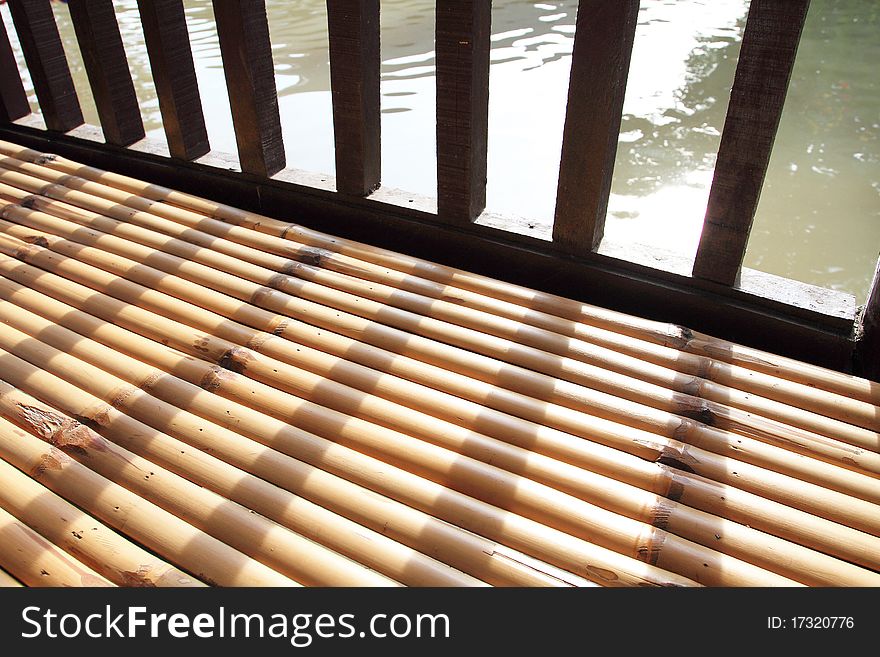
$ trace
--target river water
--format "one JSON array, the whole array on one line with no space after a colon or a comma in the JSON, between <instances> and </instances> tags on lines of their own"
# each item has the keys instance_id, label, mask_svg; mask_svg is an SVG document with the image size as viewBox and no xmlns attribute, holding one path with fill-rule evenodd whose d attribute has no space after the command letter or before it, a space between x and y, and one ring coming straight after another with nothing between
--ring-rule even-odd
<instances>
[{"instance_id":1,"label":"river water","mask_svg":"<svg viewBox=\"0 0 880 657\"><path fill-rule=\"evenodd\" d=\"M813 0L745 263L749 267L848 292L863 302L880 248L880 4L874 0ZM614 242L634 241L693 257L698 240L747 10L748 0L642 0L606 232ZM495 0L493 9L488 209L526 219L527 230L546 237L552 218L577 0L536 3L519 0ZM435 195L433 0L382 0L383 184L426 195ZM334 164L325 1L321 0L267 0L288 166L332 174ZM235 142L211 7L207 0L184 1L212 148L234 153ZM115 3L148 134L162 139L161 119L134 0ZM99 123L65 5L53 4L87 122ZM15 42L6 6L0 12ZM37 103L26 75L33 108Z\"/></svg>"}]
</instances>

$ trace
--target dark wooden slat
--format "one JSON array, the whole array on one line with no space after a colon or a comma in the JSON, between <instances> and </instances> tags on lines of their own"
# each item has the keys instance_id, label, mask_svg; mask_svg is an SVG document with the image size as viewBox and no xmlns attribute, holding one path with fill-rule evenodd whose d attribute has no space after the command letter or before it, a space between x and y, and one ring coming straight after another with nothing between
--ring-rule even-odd
<instances>
[{"instance_id":1,"label":"dark wooden slat","mask_svg":"<svg viewBox=\"0 0 880 657\"><path fill-rule=\"evenodd\" d=\"M693 269L693 275L725 285L735 285L742 264L783 107L802 29L809 6L809 0L752 0L750 7L718 156L701 238Z\"/></svg>"},{"instance_id":2,"label":"dark wooden slat","mask_svg":"<svg viewBox=\"0 0 880 657\"><path fill-rule=\"evenodd\" d=\"M50 130L66 132L85 123L49 0L16 0L9 4L21 47L27 64L46 126Z\"/></svg>"},{"instance_id":3,"label":"dark wooden slat","mask_svg":"<svg viewBox=\"0 0 880 657\"><path fill-rule=\"evenodd\" d=\"M139 107L113 5L112 0L69 0L68 6L106 141L111 144L127 146L143 138L145 133Z\"/></svg>"},{"instance_id":4,"label":"dark wooden slat","mask_svg":"<svg viewBox=\"0 0 880 657\"><path fill-rule=\"evenodd\" d=\"M229 94L241 168L245 172L261 176L270 176L285 167L285 159L265 0L213 0L213 4L226 80Z\"/></svg>"},{"instance_id":5,"label":"dark wooden slat","mask_svg":"<svg viewBox=\"0 0 880 657\"><path fill-rule=\"evenodd\" d=\"M858 367L858 374L880 382L880 260L878 262L857 332L858 338L856 363Z\"/></svg>"},{"instance_id":6,"label":"dark wooden slat","mask_svg":"<svg viewBox=\"0 0 880 657\"><path fill-rule=\"evenodd\" d=\"M490 0L438 0L436 6L436 33L435 42L436 62L438 215L442 221L457 224L466 224L474 220L485 208L486 197L491 4Z\"/></svg>"},{"instance_id":7,"label":"dark wooden slat","mask_svg":"<svg viewBox=\"0 0 880 657\"><path fill-rule=\"evenodd\" d=\"M173 158L192 160L208 153L210 148L193 60L182 0L138 0L138 6L153 77L156 89L169 151Z\"/></svg>"},{"instance_id":8,"label":"dark wooden slat","mask_svg":"<svg viewBox=\"0 0 880 657\"><path fill-rule=\"evenodd\" d=\"M0 19L0 121L13 121L28 115L31 111L19 72L17 62L10 43L4 22Z\"/></svg>"},{"instance_id":9,"label":"dark wooden slat","mask_svg":"<svg viewBox=\"0 0 880 657\"><path fill-rule=\"evenodd\" d=\"M571 252L585 252L596 249L603 236L606 215L619 136L622 112L639 8L639 0L581 0L578 10L560 167L553 232L553 240Z\"/></svg>"},{"instance_id":10,"label":"dark wooden slat","mask_svg":"<svg viewBox=\"0 0 880 657\"><path fill-rule=\"evenodd\" d=\"M379 187L381 175L380 55L379 0L327 0L330 62L334 125L337 191L363 197Z\"/></svg>"}]
</instances>

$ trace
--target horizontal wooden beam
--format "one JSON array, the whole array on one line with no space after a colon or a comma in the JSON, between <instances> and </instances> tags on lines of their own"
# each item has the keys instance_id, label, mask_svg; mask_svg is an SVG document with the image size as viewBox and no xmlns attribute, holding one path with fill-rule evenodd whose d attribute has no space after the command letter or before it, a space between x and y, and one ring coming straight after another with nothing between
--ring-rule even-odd
<instances>
[{"instance_id":1,"label":"horizontal wooden beam","mask_svg":"<svg viewBox=\"0 0 880 657\"><path fill-rule=\"evenodd\" d=\"M639 0L581 0L578 9L561 158L553 232L553 240L575 253L594 250L602 240L620 129L622 112L639 8Z\"/></svg>"},{"instance_id":2,"label":"horizontal wooden beam","mask_svg":"<svg viewBox=\"0 0 880 657\"><path fill-rule=\"evenodd\" d=\"M225 75L229 96L240 163L242 171L259 176L270 176L284 168L285 158L265 0L213 0L213 5Z\"/></svg>"},{"instance_id":3,"label":"horizontal wooden beam","mask_svg":"<svg viewBox=\"0 0 880 657\"><path fill-rule=\"evenodd\" d=\"M327 0L330 65L334 126L337 191L363 197L379 187L381 174L380 32L379 17L379 0Z\"/></svg>"},{"instance_id":4,"label":"horizontal wooden beam","mask_svg":"<svg viewBox=\"0 0 880 657\"><path fill-rule=\"evenodd\" d=\"M184 160L192 160L208 153L210 148L182 0L137 0L145 41L157 94L169 151L173 157Z\"/></svg>"},{"instance_id":5,"label":"horizontal wooden beam","mask_svg":"<svg viewBox=\"0 0 880 657\"><path fill-rule=\"evenodd\" d=\"M441 221L457 224L467 224L479 216L486 204L491 0L438 0L436 4L436 129L437 151L438 215Z\"/></svg>"},{"instance_id":6,"label":"horizontal wooden beam","mask_svg":"<svg viewBox=\"0 0 880 657\"><path fill-rule=\"evenodd\" d=\"M19 41L46 125L49 130L65 132L83 124L84 120L56 23L51 5L49 0L16 0L9 4Z\"/></svg>"},{"instance_id":7,"label":"horizontal wooden beam","mask_svg":"<svg viewBox=\"0 0 880 657\"><path fill-rule=\"evenodd\" d=\"M850 296L749 270L749 289L738 289L655 269L593 252L577 256L567 254L550 242L471 223L465 228L441 223L429 208L430 200L382 188L366 199L334 193L332 177L323 183L324 189L314 187L316 181L328 179L287 170L270 179L261 180L229 170L229 161L213 154L194 162L179 162L147 151L147 139L137 145L138 150L116 148L83 138L52 134L20 124L0 125L0 137L44 152L54 152L81 162L214 199L344 237L373 244L639 316L678 324L722 338L847 372L852 368L854 305Z\"/></svg>"},{"instance_id":8,"label":"horizontal wooden beam","mask_svg":"<svg viewBox=\"0 0 880 657\"><path fill-rule=\"evenodd\" d=\"M0 19L0 121L10 122L30 114L30 108L25 90L23 86L16 59L7 34L4 22Z\"/></svg>"},{"instance_id":9,"label":"horizontal wooden beam","mask_svg":"<svg viewBox=\"0 0 880 657\"><path fill-rule=\"evenodd\" d=\"M105 138L111 144L126 146L143 138L145 133L142 119L112 0L69 0L68 7Z\"/></svg>"},{"instance_id":10,"label":"horizontal wooden beam","mask_svg":"<svg viewBox=\"0 0 880 657\"><path fill-rule=\"evenodd\" d=\"M809 0L752 0L750 7L721 141L701 237L692 274L724 285L734 285L741 268L782 111L801 34L809 5Z\"/></svg>"}]
</instances>

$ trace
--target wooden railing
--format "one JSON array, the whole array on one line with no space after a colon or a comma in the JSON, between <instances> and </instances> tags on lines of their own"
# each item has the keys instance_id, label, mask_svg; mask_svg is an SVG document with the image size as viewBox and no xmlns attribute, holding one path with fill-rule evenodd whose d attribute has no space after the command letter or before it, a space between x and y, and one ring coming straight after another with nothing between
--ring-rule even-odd
<instances>
[{"instance_id":1,"label":"wooden railing","mask_svg":"<svg viewBox=\"0 0 880 657\"><path fill-rule=\"evenodd\" d=\"M84 123L49 0L10 0L9 5L46 128L36 130L5 29L0 35L0 133L203 194L205 183L232 202L368 240L645 315L681 322L841 369L850 369L854 353L864 371L876 375L876 327L880 322L880 293L875 285L862 321L849 297L741 268L810 0L752 0L746 26L699 247L691 269L668 265L656 268L602 241L639 4L638 0L580 0L577 19L552 242L515 234L498 227L502 222L484 211L486 202L491 2L487 0L436 0L437 197L431 200L381 186L379 0L327 0L337 176L313 176L286 169L266 10L264 0L212 0L236 137L240 172L230 172L229 160L211 153L181 0L137 0L167 141L167 149L147 142L111 0L69 0L70 12L101 123L104 144L97 144Z\"/></svg>"}]
</instances>

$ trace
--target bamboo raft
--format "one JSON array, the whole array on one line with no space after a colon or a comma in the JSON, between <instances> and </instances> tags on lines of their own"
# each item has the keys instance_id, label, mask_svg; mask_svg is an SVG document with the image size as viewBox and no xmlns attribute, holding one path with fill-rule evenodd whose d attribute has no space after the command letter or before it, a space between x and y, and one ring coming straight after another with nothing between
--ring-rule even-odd
<instances>
[{"instance_id":1,"label":"bamboo raft","mask_svg":"<svg viewBox=\"0 0 880 657\"><path fill-rule=\"evenodd\" d=\"M486 586L880 586L880 391L879 384L713 338L676 326L629 316L346 240L0 141L0 586Z\"/></svg>"}]
</instances>

